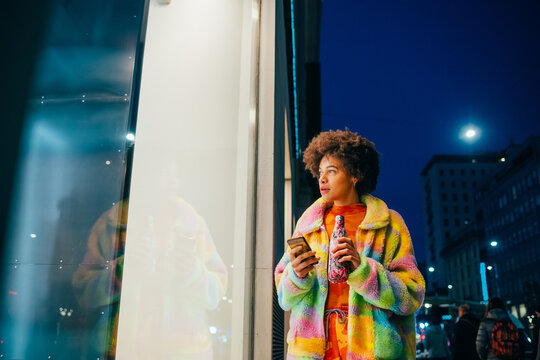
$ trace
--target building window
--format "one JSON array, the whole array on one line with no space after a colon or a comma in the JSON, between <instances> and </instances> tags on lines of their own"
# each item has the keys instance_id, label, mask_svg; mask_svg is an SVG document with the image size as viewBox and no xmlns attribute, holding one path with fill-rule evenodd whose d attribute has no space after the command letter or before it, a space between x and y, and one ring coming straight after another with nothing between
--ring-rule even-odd
<instances>
[{"instance_id":1,"label":"building window","mask_svg":"<svg viewBox=\"0 0 540 360\"><path fill-rule=\"evenodd\" d=\"M450 219L446 218L444 220L444 226L449 226L449 220Z\"/></svg>"},{"instance_id":2,"label":"building window","mask_svg":"<svg viewBox=\"0 0 540 360\"><path fill-rule=\"evenodd\" d=\"M446 194L442 194L442 200L445 201L447 200L447 196ZM537 198L537 201L540 206L540 194Z\"/></svg>"},{"instance_id":3,"label":"building window","mask_svg":"<svg viewBox=\"0 0 540 360\"><path fill-rule=\"evenodd\" d=\"M451 169L450 171L450 175L454 175L454 169Z\"/></svg>"},{"instance_id":4,"label":"building window","mask_svg":"<svg viewBox=\"0 0 540 360\"><path fill-rule=\"evenodd\" d=\"M440 187L443 188L445 188L445 182L443 181L440 182Z\"/></svg>"},{"instance_id":5,"label":"building window","mask_svg":"<svg viewBox=\"0 0 540 360\"><path fill-rule=\"evenodd\" d=\"M460 226L460 219L458 218L456 218L454 222L455 226Z\"/></svg>"},{"instance_id":6,"label":"building window","mask_svg":"<svg viewBox=\"0 0 540 360\"><path fill-rule=\"evenodd\" d=\"M456 187L456 182L455 181L451 181L451 187L454 188Z\"/></svg>"},{"instance_id":7,"label":"building window","mask_svg":"<svg viewBox=\"0 0 540 360\"><path fill-rule=\"evenodd\" d=\"M462 183L463 184L461 184L463 189L467 188L467 184L464 180Z\"/></svg>"},{"instance_id":8,"label":"building window","mask_svg":"<svg viewBox=\"0 0 540 360\"><path fill-rule=\"evenodd\" d=\"M458 199L458 198L457 194L453 193L455 194L452 194L452 199L455 201L459 200Z\"/></svg>"},{"instance_id":9,"label":"building window","mask_svg":"<svg viewBox=\"0 0 540 360\"><path fill-rule=\"evenodd\" d=\"M471 169L471 175L475 175L476 173L475 174L475 169Z\"/></svg>"},{"instance_id":10,"label":"building window","mask_svg":"<svg viewBox=\"0 0 540 360\"><path fill-rule=\"evenodd\" d=\"M481 175L485 175L485 169L481 169Z\"/></svg>"},{"instance_id":11,"label":"building window","mask_svg":"<svg viewBox=\"0 0 540 360\"><path fill-rule=\"evenodd\" d=\"M443 213L446 214L448 213L448 207L447 206L443 206Z\"/></svg>"},{"instance_id":12,"label":"building window","mask_svg":"<svg viewBox=\"0 0 540 360\"><path fill-rule=\"evenodd\" d=\"M464 193L466 194L463 194L463 199L464 201L468 201L468 194Z\"/></svg>"},{"instance_id":13,"label":"building window","mask_svg":"<svg viewBox=\"0 0 540 360\"><path fill-rule=\"evenodd\" d=\"M469 212L469 206L464 206L464 212L468 214Z\"/></svg>"},{"instance_id":14,"label":"building window","mask_svg":"<svg viewBox=\"0 0 540 360\"><path fill-rule=\"evenodd\" d=\"M440 169L439 173L442 177L444 174L444 169Z\"/></svg>"},{"instance_id":15,"label":"building window","mask_svg":"<svg viewBox=\"0 0 540 360\"><path fill-rule=\"evenodd\" d=\"M460 172L461 175L465 175L465 170L463 169L461 169Z\"/></svg>"}]
</instances>

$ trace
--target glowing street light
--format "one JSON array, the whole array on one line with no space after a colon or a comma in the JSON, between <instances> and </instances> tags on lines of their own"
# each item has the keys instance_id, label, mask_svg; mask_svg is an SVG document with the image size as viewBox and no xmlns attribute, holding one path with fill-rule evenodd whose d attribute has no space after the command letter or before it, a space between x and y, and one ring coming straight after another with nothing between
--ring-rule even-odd
<instances>
[{"instance_id":1,"label":"glowing street light","mask_svg":"<svg viewBox=\"0 0 540 360\"><path fill-rule=\"evenodd\" d=\"M493 266L489 265L488 267L487 265L487 270L491 271L493 268Z\"/></svg>"},{"instance_id":2,"label":"glowing street light","mask_svg":"<svg viewBox=\"0 0 540 360\"><path fill-rule=\"evenodd\" d=\"M497 247L498 246L498 242L496 241L491 241L490 244L492 247Z\"/></svg>"},{"instance_id":3,"label":"glowing street light","mask_svg":"<svg viewBox=\"0 0 540 360\"><path fill-rule=\"evenodd\" d=\"M431 267L428 268L429 273L430 272L434 272L435 270L435 268L431 266Z\"/></svg>"},{"instance_id":4,"label":"glowing street light","mask_svg":"<svg viewBox=\"0 0 540 360\"><path fill-rule=\"evenodd\" d=\"M452 289L453 287L453 285L449 284L448 287L448 289Z\"/></svg>"}]
</instances>

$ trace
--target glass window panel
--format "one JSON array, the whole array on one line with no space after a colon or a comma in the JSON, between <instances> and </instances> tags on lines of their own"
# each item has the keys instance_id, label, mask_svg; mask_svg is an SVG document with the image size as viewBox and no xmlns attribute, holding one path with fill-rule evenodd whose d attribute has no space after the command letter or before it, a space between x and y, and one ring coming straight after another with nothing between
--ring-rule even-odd
<instances>
[{"instance_id":1,"label":"glass window panel","mask_svg":"<svg viewBox=\"0 0 540 360\"><path fill-rule=\"evenodd\" d=\"M126 138L133 113L132 95L143 1L137 0L58 1L54 1L37 64L23 129L5 247L1 321L3 357L11 359L95 359L113 355L120 293L127 207L124 202L126 162L132 143Z\"/></svg>"}]
</instances>

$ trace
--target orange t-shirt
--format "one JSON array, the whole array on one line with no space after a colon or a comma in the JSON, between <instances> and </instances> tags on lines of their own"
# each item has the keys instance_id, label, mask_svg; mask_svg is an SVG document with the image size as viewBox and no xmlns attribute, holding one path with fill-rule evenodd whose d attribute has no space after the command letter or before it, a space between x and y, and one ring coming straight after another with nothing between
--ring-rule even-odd
<instances>
[{"instance_id":1,"label":"orange t-shirt","mask_svg":"<svg viewBox=\"0 0 540 360\"><path fill-rule=\"evenodd\" d=\"M344 216L345 229L349 238L356 244L356 232L359 226L364 219L366 211L365 205L360 203L344 206L333 206L326 211L324 222L329 238L331 237L335 223L335 216L340 215ZM348 307L349 284L345 283L336 284L329 281L329 288L326 306L327 309ZM330 253L329 256L333 256Z\"/></svg>"}]
</instances>

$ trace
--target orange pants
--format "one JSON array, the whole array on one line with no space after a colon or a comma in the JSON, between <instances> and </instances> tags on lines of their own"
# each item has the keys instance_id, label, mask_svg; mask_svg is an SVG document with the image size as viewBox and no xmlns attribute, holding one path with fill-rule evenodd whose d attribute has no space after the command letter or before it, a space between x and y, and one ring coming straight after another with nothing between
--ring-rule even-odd
<instances>
[{"instance_id":1,"label":"orange pants","mask_svg":"<svg viewBox=\"0 0 540 360\"><path fill-rule=\"evenodd\" d=\"M326 328L327 334L325 360L345 360L347 351L347 316L348 306L330 309L325 312L324 321L327 325Z\"/></svg>"}]
</instances>

